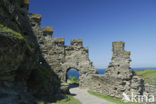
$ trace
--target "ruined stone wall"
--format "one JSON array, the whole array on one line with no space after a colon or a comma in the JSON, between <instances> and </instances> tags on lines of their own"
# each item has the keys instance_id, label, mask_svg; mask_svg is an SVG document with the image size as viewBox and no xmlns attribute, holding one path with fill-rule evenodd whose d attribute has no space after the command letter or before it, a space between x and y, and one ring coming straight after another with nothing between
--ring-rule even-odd
<instances>
[{"instance_id":1,"label":"ruined stone wall","mask_svg":"<svg viewBox=\"0 0 156 104\"><path fill-rule=\"evenodd\" d=\"M66 79L66 75L67 71L71 68L73 68L77 69L77 70L79 73L81 77L84 74L91 74L96 73L96 70L92 64L93 63L89 60L88 51L88 47L83 47L83 44L81 39L73 39L75 40L71 40L71 45L69 46L65 46L65 56L64 63L61 65L63 73L64 78L64 82Z\"/></svg>"},{"instance_id":2,"label":"ruined stone wall","mask_svg":"<svg viewBox=\"0 0 156 104\"><path fill-rule=\"evenodd\" d=\"M29 14L30 20L30 22L35 33L37 33L36 35L38 42L40 45L40 49L42 50L42 54L44 57L44 58L46 61L54 71L58 75L62 82L66 82L67 78L67 71L72 68L78 69L76 70L79 71L80 76L84 74L91 74L96 73L96 70L89 59L88 54L88 47L83 47L83 43L82 39L75 39L71 40L71 42L70 46L66 46L65 43L64 38L52 38L53 28L51 27L40 27L41 15L37 14ZM44 60L40 59L40 64L44 64Z\"/></svg>"},{"instance_id":3,"label":"ruined stone wall","mask_svg":"<svg viewBox=\"0 0 156 104\"><path fill-rule=\"evenodd\" d=\"M129 66L131 60L130 59L130 51L128 51L124 50L124 42L120 41L115 41L117 42L113 42L113 56L111 61L109 65L104 74L105 75L101 75L95 74L83 76L84 81L81 84L80 82L80 86L83 88L85 88L88 86L89 89L94 91L96 92L103 93L103 94L115 97L122 98L122 96L123 92L124 92L129 95L130 95L132 91L134 94L138 94L139 95L143 94L144 85L144 81L137 76L135 76L135 74Z\"/></svg>"}]
</instances>

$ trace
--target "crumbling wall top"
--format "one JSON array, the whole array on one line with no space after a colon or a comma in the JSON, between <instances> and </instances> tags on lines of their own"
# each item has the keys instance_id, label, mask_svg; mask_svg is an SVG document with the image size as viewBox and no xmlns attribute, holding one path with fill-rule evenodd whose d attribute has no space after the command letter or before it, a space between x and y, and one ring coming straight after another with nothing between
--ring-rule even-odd
<instances>
[{"instance_id":1,"label":"crumbling wall top","mask_svg":"<svg viewBox=\"0 0 156 104\"><path fill-rule=\"evenodd\" d=\"M52 35L53 31L53 27L48 26L46 27L42 27L42 30L44 34L48 35Z\"/></svg>"},{"instance_id":2,"label":"crumbling wall top","mask_svg":"<svg viewBox=\"0 0 156 104\"><path fill-rule=\"evenodd\" d=\"M75 39L71 40L71 42L82 42L84 40L80 39Z\"/></svg>"},{"instance_id":3,"label":"crumbling wall top","mask_svg":"<svg viewBox=\"0 0 156 104\"><path fill-rule=\"evenodd\" d=\"M31 16L32 19L41 19L42 15L34 13L30 13L29 16Z\"/></svg>"},{"instance_id":4,"label":"crumbling wall top","mask_svg":"<svg viewBox=\"0 0 156 104\"><path fill-rule=\"evenodd\" d=\"M53 38L54 42L64 42L64 38L62 37L58 38Z\"/></svg>"},{"instance_id":5,"label":"crumbling wall top","mask_svg":"<svg viewBox=\"0 0 156 104\"><path fill-rule=\"evenodd\" d=\"M125 51L125 53L124 51L125 55L130 55L132 53L129 51Z\"/></svg>"},{"instance_id":6,"label":"crumbling wall top","mask_svg":"<svg viewBox=\"0 0 156 104\"><path fill-rule=\"evenodd\" d=\"M115 47L118 48L123 48L123 50L125 46L125 42L123 41L116 41L112 42L113 48Z\"/></svg>"},{"instance_id":7,"label":"crumbling wall top","mask_svg":"<svg viewBox=\"0 0 156 104\"><path fill-rule=\"evenodd\" d=\"M60 38L62 37L58 38L52 38L53 41L55 46L60 47L64 47L64 42L65 44L64 39L65 38Z\"/></svg>"},{"instance_id":8,"label":"crumbling wall top","mask_svg":"<svg viewBox=\"0 0 156 104\"><path fill-rule=\"evenodd\" d=\"M35 26L33 25L38 25L39 26L41 21L42 15L38 14L30 13L29 15L30 21L32 25L33 28Z\"/></svg>"},{"instance_id":9,"label":"crumbling wall top","mask_svg":"<svg viewBox=\"0 0 156 104\"><path fill-rule=\"evenodd\" d=\"M28 5L29 4L29 0L24 0L24 3Z\"/></svg>"},{"instance_id":10,"label":"crumbling wall top","mask_svg":"<svg viewBox=\"0 0 156 104\"><path fill-rule=\"evenodd\" d=\"M115 44L125 44L125 42L123 41L115 41L111 43Z\"/></svg>"},{"instance_id":11,"label":"crumbling wall top","mask_svg":"<svg viewBox=\"0 0 156 104\"><path fill-rule=\"evenodd\" d=\"M84 46L82 45L83 41L82 39L81 39L75 39L71 40L71 46Z\"/></svg>"},{"instance_id":12,"label":"crumbling wall top","mask_svg":"<svg viewBox=\"0 0 156 104\"><path fill-rule=\"evenodd\" d=\"M112 42L113 52L113 56L117 56L123 54L124 52L125 42L121 41L114 41L116 42Z\"/></svg>"}]
</instances>

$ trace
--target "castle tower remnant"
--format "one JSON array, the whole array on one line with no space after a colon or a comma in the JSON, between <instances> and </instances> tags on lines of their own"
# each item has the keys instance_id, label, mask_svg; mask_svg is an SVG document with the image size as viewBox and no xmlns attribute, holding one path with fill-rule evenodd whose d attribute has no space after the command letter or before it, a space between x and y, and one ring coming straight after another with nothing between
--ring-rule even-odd
<instances>
[{"instance_id":1,"label":"castle tower remnant","mask_svg":"<svg viewBox=\"0 0 156 104\"><path fill-rule=\"evenodd\" d=\"M122 41L117 41L112 43L113 51L113 56L117 56L123 54L124 50L125 43Z\"/></svg>"},{"instance_id":2,"label":"castle tower remnant","mask_svg":"<svg viewBox=\"0 0 156 104\"><path fill-rule=\"evenodd\" d=\"M85 77L84 76L85 81L84 83L80 83L80 86L82 86L82 88L87 87L89 87L90 90L97 92L102 93L106 95L115 97L120 98L124 97L121 95L124 93L126 93L128 95L132 94L130 93L132 92L137 95L141 95L143 92L144 86L144 82L142 79L135 75L135 72L131 69L130 64L130 51L127 51L123 48L125 48L125 43L122 41L116 41L112 43L112 47L113 55L110 63L104 74L104 75L95 74L89 75Z\"/></svg>"},{"instance_id":3,"label":"castle tower remnant","mask_svg":"<svg viewBox=\"0 0 156 104\"><path fill-rule=\"evenodd\" d=\"M104 75L108 78L112 79L114 79L109 81L108 85L112 83L115 83L111 85L113 86L108 89L114 93L114 95L112 96L121 97L122 93L124 92L128 94L130 94L132 92L139 95L143 93L143 83L144 83L142 79L135 75L135 72L131 69L130 64L131 61L130 56L130 51L125 50L125 43L122 41L116 41L112 43L113 49L113 54L112 59ZM106 89L108 88L107 86ZM115 93L116 92L118 93Z\"/></svg>"},{"instance_id":4,"label":"castle tower remnant","mask_svg":"<svg viewBox=\"0 0 156 104\"><path fill-rule=\"evenodd\" d=\"M126 57L130 59L130 51L128 51L124 49L125 47L125 42L121 41L114 41L116 42L112 42L112 45L113 49L112 47L113 54L112 58L117 57Z\"/></svg>"},{"instance_id":5,"label":"castle tower remnant","mask_svg":"<svg viewBox=\"0 0 156 104\"><path fill-rule=\"evenodd\" d=\"M116 42L112 42L112 44L113 50L112 48L113 54L112 59L107 69L105 74L110 76L121 77L124 79L130 79L133 74L132 69L130 67L130 60L131 62L130 55L130 51L127 51L123 48L125 48L125 43L122 41L114 41Z\"/></svg>"}]
</instances>

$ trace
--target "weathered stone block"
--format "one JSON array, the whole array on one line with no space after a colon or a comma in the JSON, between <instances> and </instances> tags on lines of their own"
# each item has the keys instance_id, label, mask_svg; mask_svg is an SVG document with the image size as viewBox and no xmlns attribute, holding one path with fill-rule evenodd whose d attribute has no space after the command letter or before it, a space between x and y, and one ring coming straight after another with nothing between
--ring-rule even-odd
<instances>
[{"instance_id":1,"label":"weathered stone block","mask_svg":"<svg viewBox=\"0 0 156 104\"><path fill-rule=\"evenodd\" d=\"M25 5L26 4L29 4L29 0L24 0Z\"/></svg>"},{"instance_id":2,"label":"weathered stone block","mask_svg":"<svg viewBox=\"0 0 156 104\"><path fill-rule=\"evenodd\" d=\"M129 51L125 51L124 54L126 55L130 55L132 53Z\"/></svg>"},{"instance_id":3,"label":"weathered stone block","mask_svg":"<svg viewBox=\"0 0 156 104\"><path fill-rule=\"evenodd\" d=\"M113 49L113 56L119 55L123 53L124 51L124 47L125 43L122 41L116 41L112 43Z\"/></svg>"},{"instance_id":4,"label":"weathered stone block","mask_svg":"<svg viewBox=\"0 0 156 104\"><path fill-rule=\"evenodd\" d=\"M82 47L83 46L83 42L82 39L75 39L71 40L71 46L76 47Z\"/></svg>"},{"instance_id":5,"label":"weathered stone block","mask_svg":"<svg viewBox=\"0 0 156 104\"><path fill-rule=\"evenodd\" d=\"M42 16L40 14L30 13L29 15L30 21L32 25L33 28L33 25L38 25L39 27L41 20Z\"/></svg>"},{"instance_id":6,"label":"weathered stone block","mask_svg":"<svg viewBox=\"0 0 156 104\"><path fill-rule=\"evenodd\" d=\"M53 27L47 26L48 27L43 27L42 30L44 32L48 32L52 33L53 31Z\"/></svg>"},{"instance_id":7,"label":"weathered stone block","mask_svg":"<svg viewBox=\"0 0 156 104\"><path fill-rule=\"evenodd\" d=\"M53 38L54 42L62 43L63 42L64 44L64 38Z\"/></svg>"}]
</instances>

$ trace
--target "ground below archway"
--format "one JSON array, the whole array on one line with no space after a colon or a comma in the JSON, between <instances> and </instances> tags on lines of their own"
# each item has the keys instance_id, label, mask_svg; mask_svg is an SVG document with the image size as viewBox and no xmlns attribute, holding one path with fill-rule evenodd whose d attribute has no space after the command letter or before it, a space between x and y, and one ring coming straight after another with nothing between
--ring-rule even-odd
<instances>
[{"instance_id":1,"label":"ground below archway","mask_svg":"<svg viewBox=\"0 0 156 104\"><path fill-rule=\"evenodd\" d=\"M80 75L78 69L73 68L69 68L71 69L68 69L66 75L66 79L67 83L74 84L79 84L79 77Z\"/></svg>"},{"instance_id":2,"label":"ground below archway","mask_svg":"<svg viewBox=\"0 0 156 104\"><path fill-rule=\"evenodd\" d=\"M107 100L100 98L97 97L93 95L90 95L87 90L88 89L81 89L77 87L72 88L70 90L71 94L83 104L115 104L115 103L107 101Z\"/></svg>"}]
</instances>

